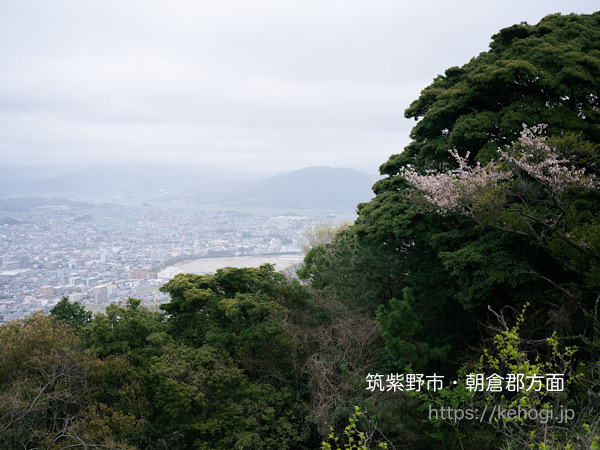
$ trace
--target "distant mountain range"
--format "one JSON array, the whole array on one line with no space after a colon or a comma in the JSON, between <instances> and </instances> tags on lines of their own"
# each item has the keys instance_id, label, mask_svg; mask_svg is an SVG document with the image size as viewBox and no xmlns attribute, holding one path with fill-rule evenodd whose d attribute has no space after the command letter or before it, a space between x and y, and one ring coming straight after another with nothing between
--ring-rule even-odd
<instances>
[{"instance_id":1,"label":"distant mountain range","mask_svg":"<svg viewBox=\"0 0 600 450\"><path fill-rule=\"evenodd\" d=\"M10 198L0 198L0 211L10 212L19 211L27 211L34 208L50 208L55 207L84 208L88 208L94 206L93 204L85 202L71 200L66 198L56 197L12 197ZM8 218L3 218L0 224L11 224Z\"/></svg>"},{"instance_id":2,"label":"distant mountain range","mask_svg":"<svg viewBox=\"0 0 600 450\"><path fill-rule=\"evenodd\" d=\"M240 206L274 207L279 208L315 208L322 209L332 207L338 207L355 208L358 203L368 201L373 197L371 189L378 177L351 169L335 168L324 166L306 168L250 182L237 185L220 194L219 203Z\"/></svg>"},{"instance_id":3,"label":"distant mountain range","mask_svg":"<svg viewBox=\"0 0 600 450\"><path fill-rule=\"evenodd\" d=\"M379 177L352 169L336 168L324 166L312 167L270 176L250 172L230 171L207 166L185 167L180 166L128 165L97 167L52 173L49 169L0 165L0 197L60 197L90 201L115 196L143 199L154 198L233 207L298 208L326 209L331 208L355 208L358 203L367 201L373 196L371 187ZM0 205L17 206L12 202L2 201ZM40 203L39 199L28 204Z\"/></svg>"}]
</instances>

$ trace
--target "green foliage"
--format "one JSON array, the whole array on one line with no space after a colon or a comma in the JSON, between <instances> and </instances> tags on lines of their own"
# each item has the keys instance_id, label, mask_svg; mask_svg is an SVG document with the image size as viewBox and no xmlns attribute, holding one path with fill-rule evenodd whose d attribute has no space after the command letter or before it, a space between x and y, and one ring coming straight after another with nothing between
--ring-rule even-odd
<instances>
[{"instance_id":1,"label":"green foliage","mask_svg":"<svg viewBox=\"0 0 600 450\"><path fill-rule=\"evenodd\" d=\"M130 298L124 307L115 304L107 305L106 314L96 314L95 318L80 332L87 347L96 355L103 358L113 355L124 355L136 366L142 366L146 365L150 356L161 351L162 344L170 339L165 335L166 326L163 314L149 311L147 308L140 306L140 300Z\"/></svg>"},{"instance_id":2,"label":"green foliage","mask_svg":"<svg viewBox=\"0 0 600 450\"><path fill-rule=\"evenodd\" d=\"M502 30L494 37L489 50L462 67L452 67L436 79L406 111L406 116L418 120L411 133L412 141L402 154L392 155L379 171L387 177L374 184L375 199L359 206L359 216L353 227L360 253L384 251L390 262L380 274L392 275L394 294L379 296L378 318L388 353L396 360L413 364L424 372L436 370L436 364L426 357L428 349L452 345L445 371L453 370L452 363L470 360L480 337L474 326L489 320L489 308L521 308L524 298L530 299L536 319L528 328L526 341L537 342L557 331L556 338L561 344L568 339L581 347L574 357L583 362L587 376L578 378L577 385L589 387L592 367L596 367L598 325L597 288L599 284L598 193L573 189L558 196L550 195L532 176L516 170L503 189L481 191L462 216L454 213L442 215L413 190L399 174L405 166L424 174L429 169L444 172L457 167L448 150L455 148L462 157L469 152L469 162L498 160L497 149L515 142L524 124L548 123L549 145L575 169L586 168L586 173L597 174L600 138L599 94L600 78L600 12L587 16L548 16L536 25L521 24ZM474 426L447 423L437 429L421 428L438 444L493 448L494 431L483 431ZM438 397L443 402L467 401L457 389ZM336 254L328 248L311 260L318 275L319 258L334 258ZM404 288L409 288L410 299L394 300ZM593 443L596 421L590 420L591 438L580 442ZM546 349L560 359L569 359L562 351ZM585 402L582 391L573 400L581 405Z\"/></svg>"},{"instance_id":3,"label":"green foliage","mask_svg":"<svg viewBox=\"0 0 600 450\"><path fill-rule=\"evenodd\" d=\"M406 117L420 120L410 133L413 140L402 155L391 158L382 168L383 173L394 175L400 166L410 162L436 169L439 162L449 162L447 151L455 146L464 155L467 151L485 161L491 158L497 147L515 140L523 123L530 125L547 122L552 135L564 129L583 133L584 139L597 143L600 139L600 121L598 105L600 80L600 28L598 24L599 13L589 15L547 16L536 25L521 24L504 29L492 37L490 51L481 54L462 67L452 67L427 87L405 112Z\"/></svg>"},{"instance_id":4,"label":"green foliage","mask_svg":"<svg viewBox=\"0 0 600 450\"><path fill-rule=\"evenodd\" d=\"M313 248L322 246L333 241L338 233L346 229L350 226L350 222L344 222L336 226L326 221L325 222L321 222L312 227L310 227L305 230L303 239L301 243L302 249L305 255Z\"/></svg>"},{"instance_id":5,"label":"green foliage","mask_svg":"<svg viewBox=\"0 0 600 450\"><path fill-rule=\"evenodd\" d=\"M320 245L310 248L306 254L304 258L303 264L296 272L299 278L303 280L310 280L314 284L320 284L315 278L318 274L315 270L315 266L317 265L319 260L326 255L326 250L324 245Z\"/></svg>"},{"instance_id":6,"label":"green foliage","mask_svg":"<svg viewBox=\"0 0 600 450\"><path fill-rule=\"evenodd\" d=\"M429 445L434 444L451 448L464 448L489 449L502 448L502 442L496 431L484 420L471 420L463 418L468 411L480 413L487 410L487 403L483 396L467 387L466 380L468 374L475 373L483 373L482 367L479 363L470 368L462 367L452 376L457 383L445 384L443 389L432 392L428 390L414 391L409 393L414 403L413 409L420 411L418 415L421 421L419 430L427 436ZM458 418L462 415L462 420Z\"/></svg>"},{"instance_id":7,"label":"green foliage","mask_svg":"<svg viewBox=\"0 0 600 450\"><path fill-rule=\"evenodd\" d=\"M594 392L599 385L590 372L598 369L598 361L588 365L578 365L576 357L577 348L562 345L555 332L548 339L530 340L522 337L525 317L526 304L511 327L507 325L507 319L501 314L496 316L503 330L493 336L490 347L484 350L479 362L469 367L462 367L456 375L456 382L434 393L422 391L412 393L420 402L419 410L430 413L427 422L435 426L431 430L424 424L423 429L431 438L465 448L593 448L600 443L598 406ZM549 374L554 374L564 380L564 388L560 388L560 383L551 384Z\"/></svg>"},{"instance_id":8,"label":"green foliage","mask_svg":"<svg viewBox=\"0 0 600 450\"><path fill-rule=\"evenodd\" d=\"M78 331L91 320L92 314L90 311L86 311L83 305L79 304L78 302L70 303L67 297L64 297L51 309L50 314L61 320L74 328L75 331Z\"/></svg>"},{"instance_id":9,"label":"green foliage","mask_svg":"<svg viewBox=\"0 0 600 450\"><path fill-rule=\"evenodd\" d=\"M401 290L396 273L400 270L397 266L395 258L383 249L361 245L353 228L338 233L333 241L327 244L312 248L305 257L303 266L296 272L300 278L310 281L311 287L327 294L335 296L352 308L365 308L368 314L372 315L379 304L386 303L397 292L400 296Z\"/></svg>"},{"instance_id":10,"label":"green foliage","mask_svg":"<svg viewBox=\"0 0 600 450\"><path fill-rule=\"evenodd\" d=\"M0 328L0 446L4 448L15 448L30 445L44 445L56 438L60 439L62 428L68 424L63 418L78 411L84 399L85 376L81 372L79 368L83 356L76 345L71 347L74 336L68 326L38 314L23 323L14 322Z\"/></svg>"},{"instance_id":11,"label":"green foliage","mask_svg":"<svg viewBox=\"0 0 600 450\"><path fill-rule=\"evenodd\" d=\"M290 395L286 390L278 389L266 383L250 381L229 357L208 346L195 348L183 345L169 344L161 355L153 358L150 377L153 393L152 422L160 424L159 439L170 448L228 449L235 448L294 448L306 439L306 433L300 429L300 421L295 420L290 410Z\"/></svg>"},{"instance_id":12,"label":"green foliage","mask_svg":"<svg viewBox=\"0 0 600 450\"><path fill-rule=\"evenodd\" d=\"M130 448L129 442L125 437L136 431L137 423L136 417L108 403L99 404L96 387L105 380L98 368L99 361L85 352L78 337L73 334L73 328L54 318L38 313L21 322L13 322L0 328L0 448L36 448L55 449L73 446L102 446L110 448ZM123 382L119 378L111 385L116 390Z\"/></svg>"},{"instance_id":13,"label":"green foliage","mask_svg":"<svg viewBox=\"0 0 600 450\"><path fill-rule=\"evenodd\" d=\"M592 15L547 16L537 25L522 24L501 31L493 37L489 52L483 53L462 67L453 67L437 78L406 111L406 116L419 120L411 132L412 142L400 155L392 155L380 170L386 177L374 185L375 199L359 206L359 216L353 228L359 243L359 252L382 251L391 260L384 271L374 270L392 279L393 293L376 297L385 306L407 286L415 299L410 305L421 327L415 339L434 347L453 346L450 358L478 340L475 321L485 322L488 304L494 307L510 305L520 308L523 298L531 299L533 306L552 316L550 304L556 309L565 308L566 298L579 303L586 313L571 317L566 327L588 339L595 329L590 320L597 295L593 290L600 284L597 257L599 253L597 193L573 190L560 198L549 195L526 174L519 173L507 186L507 191L485 191L463 216L452 213L441 215L415 193L400 174L402 168L411 167L421 174L430 169L444 171L454 168L456 163L447 151L454 148L463 156L470 152L469 162L499 159L496 150L515 141L524 124L548 123L549 143L576 168L586 167L588 173L596 173L600 139L599 112L600 60L600 12Z\"/></svg>"},{"instance_id":14,"label":"green foliage","mask_svg":"<svg viewBox=\"0 0 600 450\"><path fill-rule=\"evenodd\" d=\"M598 406L596 401L591 398L599 383L589 378L590 374L583 364L577 367L576 348L561 343L555 332L543 342L531 342L521 337L521 329L525 320L526 304L512 327L507 327L502 316L498 317L506 329L493 337L493 348L485 351L482 359L491 371L514 374L523 377L525 386L537 378L541 380L540 389L526 388L505 394L486 393L485 399L488 404L495 404L504 409L521 409L552 413L551 420L532 420L519 416L513 418L497 418L492 422L495 428L508 437L509 441L524 447L554 448L559 445L568 448L592 448L600 442ZM564 380L564 388L558 389L549 384L547 374L559 374ZM598 362L594 362L590 367L597 367ZM580 388L587 385L586 392ZM570 410L573 416L568 416Z\"/></svg>"},{"instance_id":15,"label":"green foliage","mask_svg":"<svg viewBox=\"0 0 600 450\"><path fill-rule=\"evenodd\" d=\"M377 312L377 319L379 323L379 327L387 348L391 354L397 361L398 367L410 367L418 371L431 366L430 362L444 363L451 346L447 344L440 348L431 347L425 342L418 342L414 338L420 327L418 317L411 304L410 292L407 288L404 293L404 299L400 301L392 299L388 310L381 304Z\"/></svg>"},{"instance_id":16,"label":"green foliage","mask_svg":"<svg viewBox=\"0 0 600 450\"><path fill-rule=\"evenodd\" d=\"M479 230L465 231L461 233L454 233L454 236L436 235L437 242L436 249L442 250L437 255L449 273L456 281L458 288L455 297L463 308L472 310L486 304L490 305L513 303L518 303L518 300L526 291L540 289L534 274L528 273L527 268L534 257L539 257L539 253L529 249L525 252L520 252L521 242L517 239L493 231L483 232ZM460 235L460 241L455 240Z\"/></svg>"},{"instance_id":17,"label":"green foliage","mask_svg":"<svg viewBox=\"0 0 600 450\"><path fill-rule=\"evenodd\" d=\"M266 265L258 269L223 269L210 276L179 275L162 288L171 294L173 301L162 306L170 315L150 311L133 298L123 306L109 305L105 314L97 314L81 331L83 342L98 359L93 366L91 384L98 407L85 410L95 431L99 433L109 424L119 438L146 448L197 448L201 449L260 448L302 448L311 438L311 427L307 426L303 407L293 400L294 387L299 380L291 377L293 360L292 343L286 325L291 308L305 308L307 298L304 288L275 272L272 266Z\"/></svg>"},{"instance_id":18,"label":"green foliage","mask_svg":"<svg viewBox=\"0 0 600 450\"><path fill-rule=\"evenodd\" d=\"M194 346L208 345L225 351L236 358L237 362L252 376L265 378L270 376L282 378L289 369L291 346L285 325L291 307L300 307L306 300L306 290L296 282L288 281L284 275L275 272L272 265L264 265L259 268L234 268L220 269L213 275L178 275L160 289L171 294L171 302L161 306L169 315L168 323L170 332L173 336L182 338L187 344ZM257 359L261 361L260 370L253 364Z\"/></svg>"},{"instance_id":19,"label":"green foliage","mask_svg":"<svg viewBox=\"0 0 600 450\"><path fill-rule=\"evenodd\" d=\"M341 438L335 435L335 433L332 427L330 427L330 433L328 439L331 443L323 441L321 445L321 450L335 450L339 449L350 450L367 450L370 439L365 432L359 431L358 426L359 420L363 413L358 406L355 406L354 412L348 420L349 423L344 430L343 435ZM385 442L378 442L377 448L387 449L389 445Z\"/></svg>"}]
</instances>

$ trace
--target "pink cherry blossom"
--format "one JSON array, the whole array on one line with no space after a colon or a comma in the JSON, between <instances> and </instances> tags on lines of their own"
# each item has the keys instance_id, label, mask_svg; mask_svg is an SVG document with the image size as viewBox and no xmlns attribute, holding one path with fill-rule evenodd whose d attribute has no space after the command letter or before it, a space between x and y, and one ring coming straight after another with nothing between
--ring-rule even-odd
<instances>
[{"instance_id":1,"label":"pink cherry blossom","mask_svg":"<svg viewBox=\"0 0 600 450\"><path fill-rule=\"evenodd\" d=\"M552 196L571 188L584 188L593 189L598 188L598 182L594 176L585 175L585 168L578 169L568 166L569 160L560 157L557 151L549 146L546 142L546 137L541 136L547 126L543 124L529 128L524 124L517 146L507 146L505 150L498 149L501 159L523 171L543 185Z\"/></svg>"},{"instance_id":2,"label":"pink cherry blossom","mask_svg":"<svg viewBox=\"0 0 600 450\"><path fill-rule=\"evenodd\" d=\"M471 207L474 201L489 189L494 187L501 180L511 177L511 172L500 170L493 161L482 167L479 162L474 166L468 166L469 152L462 158L456 150L449 151L458 164L458 168L447 172L423 175L419 174L412 168L403 168L401 175L410 183L423 193L426 199L439 207L440 212L456 211L463 212Z\"/></svg>"},{"instance_id":3,"label":"pink cherry blossom","mask_svg":"<svg viewBox=\"0 0 600 450\"><path fill-rule=\"evenodd\" d=\"M399 174L425 195L427 200L437 206L442 213L452 211L472 215L486 194L497 188L502 182L514 177L512 170L493 161L482 167L479 162L472 166L468 165L469 151L463 158L455 148L450 151L459 168L442 173L419 174L414 168L403 168ZM569 189L578 188L597 189L600 185L594 176L585 174L585 168L577 169L569 166L567 159L561 158L557 151L549 146L542 134L547 126L542 124L529 128L524 125L519 139L515 145L498 150L501 160L520 171L524 172L546 189L549 195L556 196Z\"/></svg>"}]
</instances>

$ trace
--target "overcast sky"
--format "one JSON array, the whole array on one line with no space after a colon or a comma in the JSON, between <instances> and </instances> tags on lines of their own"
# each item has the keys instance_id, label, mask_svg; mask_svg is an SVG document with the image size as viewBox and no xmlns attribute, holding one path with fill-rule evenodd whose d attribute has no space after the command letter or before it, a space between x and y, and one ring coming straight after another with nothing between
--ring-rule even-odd
<instances>
[{"instance_id":1,"label":"overcast sky","mask_svg":"<svg viewBox=\"0 0 600 450\"><path fill-rule=\"evenodd\" d=\"M0 155L2 164L93 165L122 162L216 163L238 169L282 171L317 165L354 168L372 173L392 154L402 151L414 122L403 118L403 112L435 76L487 50L491 36L500 29L524 21L534 24L550 13L590 13L600 8L597 0L511 0L499 1L399 0L168 0L0 0Z\"/></svg>"}]
</instances>

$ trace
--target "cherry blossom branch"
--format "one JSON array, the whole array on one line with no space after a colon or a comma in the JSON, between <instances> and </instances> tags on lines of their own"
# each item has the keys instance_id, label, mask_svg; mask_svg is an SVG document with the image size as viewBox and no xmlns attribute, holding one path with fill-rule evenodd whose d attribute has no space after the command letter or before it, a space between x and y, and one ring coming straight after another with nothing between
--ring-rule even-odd
<instances>
[{"instance_id":1,"label":"cherry blossom branch","mask_svg":"<svg viewBox=\"0 0 600 450\"><path fill-rule=\"evenodd\" d=\"M600 184L596 177L585 173L585 168L576 168L569 165L569 160L560 156L559 152L548 144L546 137L542 136L547 126L543 124L529 128L525 124L518 140L514 145L497 150L503 165L492 161L483 167L477 162L473 167L468 164L469 152L463 157L454 149L449 151L456 162L457 168L446 172L421 174L411 167L401 169L399 174L423 194L424 198L437 207L440 214L454 212L467 216L479 223L497 230L525 237L548 250L543 235L538 232L534 225L540 226L575 250L596 261L600 261L600 255L583 242L577 242L567 233L559 230L567 213L561 198L565 192L578 189L591 190L599 190ZM529 232L513 229L494 223L486 213L490 207L518 215L525 219ZM540 200L535 190L531 191L534 195L533 199L528 199L522 195L528 184L532 182L542 187L546 200ZM521 208L511 208L506 203L509 196L518 199ZM532 202L545 207L544 211L536 213L531 204ZM579 268L578 272L588 274Z\"/></svg>"},{"instance_id":2,"label":"cherry blossom branch","mask_svg":"<svg viewBox=\"0 0 600 450\"><path fill-rule=\"evenodd\" d=\"M585 168L578 169L565 165L570 161L562 157L546 143L546 137L541 136L547 126L543 124L529 128L524 124L521 134L516 146L506 146L504 150L498 149L501 159L525 172L545 187L550 193L555 194L562 192L570 188L579 188L595 189L599 186L596 178L585 174Z\"/></svg>"},{"instance_id":3,"label":"cherry blossom branch","mask_svg":"<svg viewBox=\"0 0 600 450\"><path fill-rule=\"evenodd\" d=\"M499 181L509 178L513 175L509 172L500 170L493 161L482 167L478 162L474 167L468 166L469 151L464 158L459 155L457 150L453 149L449 151L458 164L459 168L443 173L421 175L413 168L402 168L400 174L404 178L425 194L425 198L439 207L442 213L453 211L465 212L466 206L463 202L468 199L474 200L489 189L495 187Z\"/></svg>"}]
</instances>

